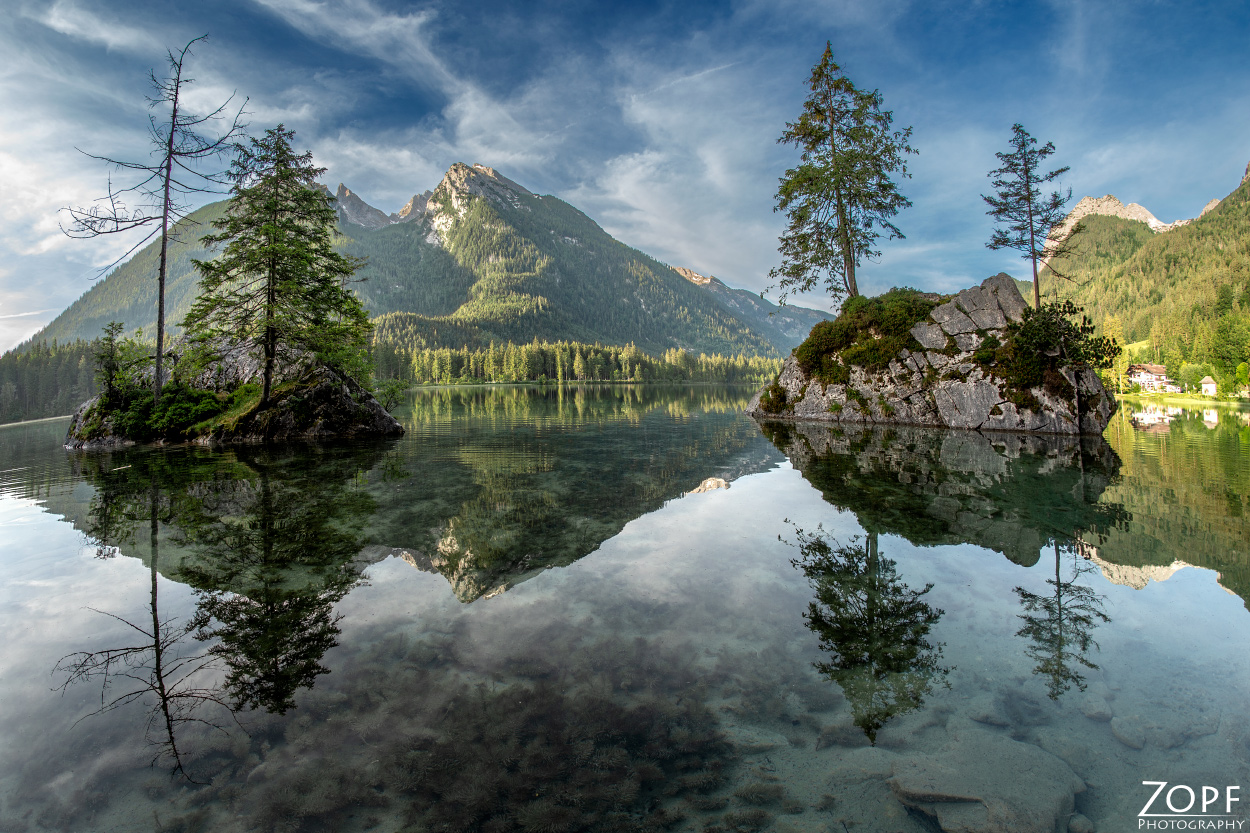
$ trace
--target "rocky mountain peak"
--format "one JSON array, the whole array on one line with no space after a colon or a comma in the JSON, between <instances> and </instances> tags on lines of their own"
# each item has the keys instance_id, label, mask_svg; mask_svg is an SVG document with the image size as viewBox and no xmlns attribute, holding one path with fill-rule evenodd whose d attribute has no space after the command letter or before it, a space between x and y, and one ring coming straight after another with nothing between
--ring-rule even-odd
<instances>
[{"instance_id":1,"label":"rocky mountain peak","mask_svg":"<svg viewBox=\"0 0 1250 833\"><path fill-rule=\"evenodd\" d=\"M370 229L376 229L390 224L394 221L382 211L369 205L342 183L340 183L335 193L340 221L351 223Z\"/></svg>"},{"instance_id":2,"label":"rocky mountain peak","mask_svg":"<svg viewBox=\"0 0 1250 833\"><path fill-rule=\"evenodd\" d=\"M390 215L392 222L417 221L427 212L429 200L433 193L429 189L420 194L414 195L404 207L398 213Z\"/></svg>"},{"instance_id":3,"label":"rocky mountain peak","mask_svg":"<svg viewBox=\"0 0 1250 833\"><path fill-rule=\"evenodd\" d=\"M459 162L452 165L429 199L436 206L430 210L432 230L431 242L444 237L455 220L466 213L471 198L480 197L502 208L531 210L525 198L534 196L531 192L489 167L479 164L469 165Z\"/></svg>"},{"instance_id":4,"label":"rocky mountain peak","mask_svg":"<svg viewBox=\"0 0 1250 833\"><path fill-rule=\"evenodd\" d=\"M1241 181L1241 184L1243 184L1250 180L1250 163L1248 163L1245 172Z\"/></svg>"}]
</instances>

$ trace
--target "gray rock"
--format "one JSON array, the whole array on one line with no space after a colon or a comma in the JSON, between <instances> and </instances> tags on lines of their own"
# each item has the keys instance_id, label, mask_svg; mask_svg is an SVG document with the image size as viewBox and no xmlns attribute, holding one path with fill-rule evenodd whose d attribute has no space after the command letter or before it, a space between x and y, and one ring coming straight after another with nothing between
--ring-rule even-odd
<instances>
[{"instance_id":1,"label":"gray rock","mask_svg":"<svg viewBox=\"0 0 1250 833\"><path fill-rule=\"evenodd\" d=\"M939 325L925 322L919 322L911 329L911 333L922 346L929 349L941 349L945 347L947 342L947 335Z\"/></svg>"},{"instance_id":2,"label":"gray rock","mask_svg":"<svg viewBox=\"0 0 1250 833\"><path fill-rule=\"evenodd\" d=\"M1102 697L1095 694L1087 694L1083 699L1080 707L1083 714L1089 719L1102 722L1110 721L1113 717L1113 713L1107 701Z\"/></svg>"},{"instance_id":3,"label":"gray rock","mask_svg":"<svg viewBox=\"0 0 1250 833\"><path fill-rule=\"evenodd\" d=\"M1079 813L1075 813L1068 821L1068 833L1095 833L1095 827L1092 821L1085 816Z\"/></svg>"},{"instance_id":4,"label":"gray rock","mask_svg":"<svg viewBox=\"0 0 1250 833\"><path fill-rule=\"evenodd\" d=\"M950 427L961 428L979 428L987 419L992 408L1003 401L997 386L988 379L974 382L949 381L940 383L934 390L934 400L944 423Z\"/></svg>"},{"instance_id":5,"label":"gray rock","mask_svg":"<svg viewBox=\"0 0 1250 833\"><path fill-rule=\"evenodd\" d=\"M1006 327L1008 322L1004 313L996 307L992 309L974 310L969 312L969 316L979 329L1002 329Z\"/></svg>"},{"instance_id":6,"label":"gray rock","mask_svg":"<svg viewBox=\"0 0 1250 833\"><path fill-rule=\"evenodd\" d=\"M805 420L846 424L876 423L1057 434L1101 434L1118 406L1092 370L1061 369L1073 388L1073 396L1068 400L1037 387L1028 391L1039 404L1038 410L1024 410L1004 399L1005 381L995 375L995 364L985 367L970 361L982 338L970 314L996 326L986 331L1002 340L1007 337L1000 326L1021 319L1025 305L1010 277L1000 274L936 307L930 314L932 320L918 323L910 331L927 350L923 353L903 349L885 370L868 374L862 367L852 366L848 385L825 386L807 378L792 355L786 360L776 381L786 393L785 410L778 414L760 411L760 391L751 399L746 412L764 420ZM938 351L949 343L947 333L951 333L960 352L953 357ZM962 377L952 379L952 370ZM862 397L866 407L855 401Z\"/></svg>"},{"instance_id":7,"label":"gray rock","mask_svg":"<svg viewBox=\"0 0 1250 833\"><path fill-rule=\"evenodd\" d=\"M994 294L999 307L1010 321L1019 322L1023 320L1023 312L1026 307L1026 303L1013 279L1005 273L1001 272L985 280L982 285Z\"/></svg>"},{"instance_id":8,"label":"gray rock","mask_svg":"<svg viewBox=\"0 0 1250 833\"><path fill-rule=\"evenodd\" d=\"M91 423L96 420L95 408L99 403L100 396L96 396L81 404L73 415L67 433L64 447L69 450L95 450L116 448L135 445L133 441L116 434L116 428L111 418L100 420L98 425L91 427Z\"/></svg>"},{"instance_id":9,"label":"gray rock","mask_svg":"<svg viewBox=\"0 0 1250 833\"><path fill-rule=\"evenodd\" d=\"M930 314L932 318L946 334L953 335L974 331L976 326L972 319L962 312L955 303L951 301L936 307Z\"/></svg>"},{"instance_id":10,"label":"gray rock","mask_svg":"<svg viewBox=\"0 0 1250 833\"><path fill-rule=\"evenodd\" d=\"M968 352L973 351L979 346L983 339L975 333L962 333L954 336L956 344L960 351Z\"/></svg>"},{"instance_id":11,"label":"gray rock","mask_svg":"<svg viewBox=\"0 0 1250 833\"><path fill-rule=\"evenodd\" d=\"M242 415L231 429L219 429L213 436L197 439L201 444L235 442L341 438L393 437L404 434L404 428L372 395L352 380L324 366L307 371L299 380L298 384L279 395L265 409Z\"/></svg>"},{"instance_id":12,"label":"gray rock","mask_svg":"<svg viewBox=\"0 0 1250 833\"><path fill-rule=\"evenodd\" d=\"M1033 745L1022 743L988 731L960 731L955 740L938 754L919 754L896 759L889 785L900 802L935 819L943 831L966 833L1050 833L1065 829L1075 807L1074 795L1085 790L1085 784L1063 761Z\"/></svg>"},{"instance_id":13,"label":"gray rock","mask_svg":"<svg viewBox=\"0 0 1250 833\"><path fill-rule=\"evenodd\" d=\"M984 286L977 286L961 290L957 295L955 300L959 307L971 315L975 311L999 309L997 301L992 292Z\"/></svg>"}]
</instances>

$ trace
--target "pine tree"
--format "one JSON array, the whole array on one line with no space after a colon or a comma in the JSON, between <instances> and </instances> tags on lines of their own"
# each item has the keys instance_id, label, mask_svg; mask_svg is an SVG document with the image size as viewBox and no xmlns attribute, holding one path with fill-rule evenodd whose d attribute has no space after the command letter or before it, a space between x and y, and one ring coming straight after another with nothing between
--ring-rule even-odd
<instances>
[{"instance_id":1,"label":"pine tree","mask_svg":"<svg viewBox=\"0 0 1250 833\"><path fill-rule=\"evenodd\" d=\"M1011 248L1023 252L1022 257L1032 263L1035 308L1041 308L1038 259L1043 258L1057 277L1068 277L1057 270L1055 262L1075 253L1074 238L1084 231L1084 225L1079 222L1066 230L1062 224L1066 214L1064 207L1071 196L1071 188L1066 193L1054 192L1044 199L1038 186L1052 181L1071 169L1067 166L1042 174L1042 162L1056 151L1052 142L1035 149L1037 141L1018 123L1013 126L1010 152L995 154L1003 166L990 172L996 192L994 197L981 195L990 208L986 213L1007 227L995 229L986 247L992 250Z\"/></svg>"},{"instance_id":2,"label":"pine tree","mask_svg":"<svg viewBox=\"0 0 1250 833\"><path fill-rule=\"evenodd\" d=\"M819 63L813 68L809 84L811 91L798 121L788 125L778 142L796 145L802 153L800 166L786 171L780 182L775 210L787 213L789 224L779 243L784 263L770 271L770 278L779 279L781 304L792 293L810 290L822 281L832 298L859 295L855 271L863 259L881 255L874 249L880 237L903 238L903 234L889 219L910 204L890 178L893 173L907 178L906 154L917 152L908 144L912 128L892 132L892 112L881 110L882 97L879 92L858 90L834 61L829 43Z\"/></svg>"},{"instance_id":3,"label":"pine tree","mask_svg":"<svg viewBox=\"0 0 1250 833\"><path fill-rule=\"evenodd\" d=\"M340 255L333 249L331 235L337 219L331 196L315 184L324 169L313 166L311 153L297 155L290 145L295 133L281 125L239 147L231 171L233 199L225 217L213 224L218 232L203 238L208 245L226 244L220 259L194 262L201 275L201 294L183 324L197 340L210 346L247 344L263 358L262 405L270 400L276 363L299 361L303 352L340 371L361 378L368 372L366 354L370 327L366 313L347 283L362 261Z\"/></svg>"}]
</instances>

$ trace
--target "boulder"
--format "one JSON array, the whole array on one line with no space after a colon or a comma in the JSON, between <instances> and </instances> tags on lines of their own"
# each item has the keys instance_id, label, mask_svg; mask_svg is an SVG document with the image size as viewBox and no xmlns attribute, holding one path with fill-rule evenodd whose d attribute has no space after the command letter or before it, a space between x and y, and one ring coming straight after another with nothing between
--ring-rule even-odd
<instances>
[{"instance_id":1,"label":"boulder","mask_svg":"<svg viewBox=\"0 0 1250 833\"><path fill-rule=\"evenodd\" d=\"M1067 831L1075 808L1075 795L1085 790L1085 784L1063 761L1038 747L986 731L963 730L953 742L937 754L917 754L895 759L889 785L900 803L934 818L943 831L966 833L1051 833Z\"/></svg>"},{"instance_id":2,"label":"boulder","mask_svg":"<svg viewBox=\"0 0 1250 833\"><path fill-rule=\"evenodd\" d=\"M1022 321L1026 305L1013 280L1002 272L940 304L910 329L914 345L899 352L884 371L869 372L858 366L849 366L849 380L839 385L808 378L793 355L787 358L775 384L784 392L784 406L778 413L760 408L761 389L748 406L748 413L762 420L796 420L837 423L907 425L1056 434L1102 434L1118 405L1092 369L1060 368L1071 398L1040 387L1014 392L992 363L974 353L990 336L1005 343L1009 323Z\"/></svg>"},{"instance_id":3,"label":"boulder","mask_svg":"<svg viewBox=\"0 0 1250 833\"><path fill-rule=\"evenodd\" d=\"M343 438L376 438L400 436L405 432L397 420L366 390L350 378L323 366L310 369L293 384L281 387L274 393L268 406L243 414L232 425L220 427L208 436L200 438L196 441L207 444L224 442Z\"/></svg>"},{"instance_id":4,"label":"boulder","mask_svg":"<svg viewBox=\"0 0 1250 833\"><path fill-rule=\"evenodd\" d=\"M81 404L73 414L64 445L68 450L89 450L108 449L134 445L133 441L117 434L115 425L111 417L102 415L97 409L100 397L96 396Z\"/></svg>"}]
</instances>

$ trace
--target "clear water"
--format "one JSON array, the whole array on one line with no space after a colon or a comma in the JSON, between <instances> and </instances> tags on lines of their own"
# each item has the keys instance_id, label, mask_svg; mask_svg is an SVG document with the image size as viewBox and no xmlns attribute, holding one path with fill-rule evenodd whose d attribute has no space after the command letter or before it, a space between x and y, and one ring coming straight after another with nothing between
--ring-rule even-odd
<instances>
[{"instance_id":1,"label":"clear water","mask_svg":"<svg viewBox=\"0 0 1250 833\"><path fill-rule=\"evenodd\" d=\"M905 430L859 432L755 423L741 414L746 388L429 389L414 393L401 416L408 435L386 444L62 452L63 420L0 428L0 831L647 830L732 831L1137 830L1154 781L1194 790L1200 820L1245 820L1250 802L1250 731L1246 725L1250 634L1250 426L1240 410L1158 412L1129 402L1100 442ZM1247 791L1225 814L1230 785ZM1162 793L1149 810L1171 814Z\"/></svg>"}]
</instances>

